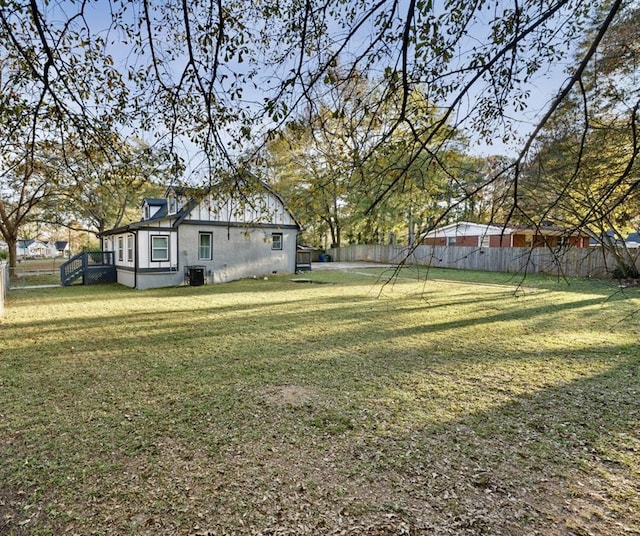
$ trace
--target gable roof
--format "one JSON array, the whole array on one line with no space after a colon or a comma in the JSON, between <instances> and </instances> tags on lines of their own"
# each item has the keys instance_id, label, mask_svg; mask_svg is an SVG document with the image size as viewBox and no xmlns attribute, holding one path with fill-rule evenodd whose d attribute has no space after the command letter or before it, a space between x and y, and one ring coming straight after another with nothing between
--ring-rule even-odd
<instances>
[{"instance_id":1,"label":"gable roof","mask_svg":"<svg viewBox=\"0 0 640 536\"><path fill-rule=\"evenodd\" d=\"M580 230L572 229L565 229L551 224L537 225L505 225L497 223L491 224L482 224L467 222L458 222L434 229L422 236L424 238L443 238L461 236L482 236L519 234L530 235L563 236L589 236Z\"/></svg>"},{"instance_id":2,"label":"gable roof","mask_svg":"<svg viewBox=\"0 0 640 536\"><path fill-rule=\"evenodd\" d=\"M157 207L157 210L146 219L141 221L151 221L165 218L168 214L168 205L166 199L156 198L144 198L141 205L142 207L146 206L151 207Z\"/></svg>"},{"instance_id":3,"label":"gable roof","mask_svg":"<svg viewBox=\"0 0 640 536\"><path fill-rule=\"evenodd\" d=\"M219 182L206 188L188 187L168 187L166 193L167 198L148 198L143 199L142 205L161 207L150 218L99 233L98 237L121 233L142 228L152 222L163 220L170 220L173 227L179 226L209 193L215 196L216 189L227 185L223 182ZM302 229L301 225L289 209L280 195L266 183L247 173L248 179L241 179L247 184L253 180L258 187L275 197L298 229ZM179 209L176 213L169 214L167 197L173 194L180 197L188 197L187 201Z\"/></svg>"},{"instance_id":4,"label":"gable roof","mask_svg":"<svg viewBox=\"0 0 640 536\"><path fill-rule=\"evenodd\" d=\"M442 238L460 236L476 236L493 235L508 234L512 231L508 228L503 226L485 224L481 224L469 222L458 222L434 229L422 236L425 238Z\"/></svg>"}]
</instances>

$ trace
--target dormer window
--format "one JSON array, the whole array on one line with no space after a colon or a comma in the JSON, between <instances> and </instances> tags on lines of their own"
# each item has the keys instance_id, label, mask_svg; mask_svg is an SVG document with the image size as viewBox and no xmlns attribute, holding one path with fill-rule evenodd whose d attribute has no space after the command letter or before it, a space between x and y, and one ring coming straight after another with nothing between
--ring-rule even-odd
<instances>
[{"instance_id":1,"label":"dormer window","mask_svg":"<svg viewBox=\"0 0 640 536\"><path fill-rule=\"evenodd\" d=\"M168 198L168 214L175 214L177 211L177 202L175 197L172 196Z\"/></svg>"},{"instance_id":2,"label":"dormer window","mask_svg":"<svg viewBox=\"0 0 640 536\"><path fill-rule=\"evenodd\" d=\"M143 219L146 220L150 219L150 208L148 204L145 204L144 209L144 215Z\"/></svg>"}]
</instances>

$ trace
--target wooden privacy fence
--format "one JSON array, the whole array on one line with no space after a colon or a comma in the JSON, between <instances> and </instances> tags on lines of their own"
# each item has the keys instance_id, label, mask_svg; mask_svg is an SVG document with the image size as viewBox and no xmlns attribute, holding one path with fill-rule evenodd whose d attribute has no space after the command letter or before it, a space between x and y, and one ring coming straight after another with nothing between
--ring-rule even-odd
<instances>
[{"instance_id":1,"label":"wooden privacy fence","mask_svg":"<svg viewBox=\"0 0 640 536\"><path fill-rule=\"evenodd\" d=\"M351 245L344 247L328 250L334 260L339 262L364 261L396 264L403 262L407 264L427 265L433 267L516 273L536 273L567 276L577 276L608 277L616 266L614 257L600 247L584 248L564 248L556 250L545 248L529 248L437 246L418 246L412 251L406 246L380 245ZM640 269L639 251L635 255L636 268Z\"/></svg>"},{"instance_id":2,"label":"wooden privacy fence","mask_svg":"<svg viewBox=\"0 0 640 536\"><path fill-rule=\"evenodd\" d=\"M4 312L4 303L9 287L9 271L7 263L0 262L0 318Z\"/></svg>"}]
</instances>

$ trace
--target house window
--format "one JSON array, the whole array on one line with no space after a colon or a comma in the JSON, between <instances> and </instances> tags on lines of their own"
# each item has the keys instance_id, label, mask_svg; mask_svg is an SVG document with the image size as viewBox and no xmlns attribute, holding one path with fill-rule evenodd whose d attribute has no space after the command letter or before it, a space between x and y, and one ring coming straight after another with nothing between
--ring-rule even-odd
<instances>
[{"instance_id":1,"label":"house window","mask_svg":"<svg viewBox=\"0 0 640 536\"><path fill-rule=\"evenodd\" d=\"M151 262L169 261L169 238L166 236L151 236Z\"/></svg>"},{"instance_id":2,"label":"house window","mask_svg":"<svg viewBox=\"0 0 640 536\"><path fill-rule=\"evenodd\" d=\"M211 260L212 256L212 233L199 233L199 241L198 260Z\"/></svg>"},{"instance_id":3,"label":"house window","mask_svg":"<svg viewBox=\"0 0 640 536\"><path fill-rule=\"evenodd\" d=\"M458 239L454 236L452 237L447 237L447 246L456 246L457 240Z\"/></svg>"},{"instance_id":4,"label":"house window","mask_svg":"<svg viewBox=\"0 0 640 536\"><path fill-rule=\"evenodd\" d=\"M121 262L123 261L124 249L124 238L119 236L118 241L118 261Z\"/></svg>"},{"instance_id":5,"label":"house window","mask_svg":"<svg viewBox=\"0 0 640 536\"><path fill-rule=\"evenodd\" d=\"M177 211L177 202L175 197L172 196L168 198L168 213L171 214L175 214Z\"/></svg>"},{"instance_id":6,"label":"house window","mask_svg":"<svg viewBox=\"0 0 640 536\"><path fill-rule=\"evenodd\" d=\"M272 250L282 250L282 233L273 233L272 236Z\"/></svg>"},{"instance_id":7,"label":"house window","mask_svg":"<svg viewBox=\"0 0 640 536\"><path fill-rule=\"evenodd\" d=\"M131 262L132 261L134 260L133 249L133 235L128 235L127 238L127 260Z\"/></svg>"}]
</instances>

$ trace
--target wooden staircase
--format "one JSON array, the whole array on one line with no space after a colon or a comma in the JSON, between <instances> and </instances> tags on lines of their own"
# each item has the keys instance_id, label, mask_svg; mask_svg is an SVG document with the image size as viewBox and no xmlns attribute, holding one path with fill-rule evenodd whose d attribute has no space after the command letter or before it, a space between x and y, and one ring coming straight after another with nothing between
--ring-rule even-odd
<instances>
[{"instance_id":1,"label":"wooden staircase","mask_svg":"<svg viewBox=\"0 0 640 536\"><path fill-rule=\"evenodd\" d=\"M62 286L69 286L82 277L83 285L117 282L117 277L116 270L114 261L115 257L113 251L92 251L80 253L74 256L60 266L60 278Z\"/></svg>"}]
</instances>

